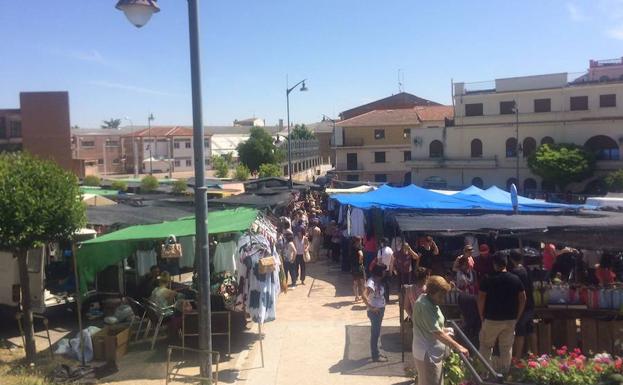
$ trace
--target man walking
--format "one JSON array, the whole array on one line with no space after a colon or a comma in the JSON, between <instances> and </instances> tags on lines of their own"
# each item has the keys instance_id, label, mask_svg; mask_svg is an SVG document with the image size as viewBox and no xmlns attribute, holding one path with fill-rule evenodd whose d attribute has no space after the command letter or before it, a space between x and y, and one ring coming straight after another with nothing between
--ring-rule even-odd
<instances>
[{"instance_id":1,"label":"man walking","mask_svg":"<svg viewBox=\"0 0 623 385\"><path fill-rule=\"evenodd\" d=\"M525 291L527 299L525 308L522 314L518 318L515 330L515 339L513 349L513 356L518 359L522 357L526 338L533 333L534 303L533 294L533 284L526 269L523 265L523 256L516 248L510 251L510 260L512 267L511 273L517 276L521 281Z\"/></svg>"},{"instance_id":2,"label":"man walking","mask_svg":"<svg viewBox=\"0 0 623 385\"><path fill-rule=\"evenodd\" d=\"M511 360L515 327L518 319L523 313L526 303L526 294L521 281L516 275L507 272L506 267L508 262L506 256L500 253L496 253L493 258L494 272L481 282L478 300L478 308L482 323L480 334L480 352L490 363L492 351L497 339L499 344L500 357L494 369L505 374L509 371Z\"/></svg>"}]
</instances>

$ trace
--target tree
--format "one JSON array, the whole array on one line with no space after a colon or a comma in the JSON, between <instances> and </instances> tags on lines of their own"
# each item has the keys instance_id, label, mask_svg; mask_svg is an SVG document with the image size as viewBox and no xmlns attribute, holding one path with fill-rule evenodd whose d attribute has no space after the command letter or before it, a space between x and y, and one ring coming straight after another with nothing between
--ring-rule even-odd
<instances>
[{"instance_id":1,"label":"tree","mask_svg":"<svg viewBox=\"0 0 623 385\"><path fill-rule=\"evenodd\" d=\"M212 158L212 166L215 171L216 169L216 174L215 172L216 177L221 178L227 178L229 174L229 168L230 166L225 158L219 155L214 155Z\"/></svg>"},{"instance_id":2,"label":"tree","mask_svg":"<svg viewBox=\"0 0 623 385\"><path fill-rule=\"evenodd\" d=\"M250 175L250 171L248 167L247 168L244 164L240 164L236 167L235 172L235 179L240 181L244 181L248 180Z\"/></svg>"},{"instance_id":3,"label":"tree","mask_svg":"<svg viewBox=\"0 0 623 385\"><path fill-rule=\"evenodd\" d=\"M306 124L303 124L299 125L295 125L290 134L292 140L310 140L315 139L315 135L309 128L304 125Z\"/></svg>"},{"instance_id":4,"label":"tree","mask_svg":"<svg viewBox=\"0 0 623 385\"><path fill-rule=\"evenodd\" d=\"M283 152L273 142L273 138L262 127L253 127L250 131L250 136L247 141L239 144L237 148L239 156L240 162L248 167L252 171L258 171L260 166L265 163L278 163L282 161L284 157Z\"/></svg>"},{"instance_id":5,"label":"tree","mask_svg":"<svg viewBox=\"0 0 623 385\"><path fill-rule=\"evenodd\" d=\"M118 119L112 118L109 120L104 120L103 123L105 124L101 125L101 128L106 129L117 129L120 127L121 123L121 119Z\"/></svg>"},{"instance_id":6,"label":"tree","mask_svg":"<svg viewBox=\"0 0 623 385\"><path fill-rule=\"evenodd\" d=\"M623 192L623 169L622 169L612 172L606 176L605 181L607 187L609 192Z\"/></svg>"},{"instance_id":7,"label":"tree","mask_svg":"<svg viewBox=\"0 0 623 385\"><path fill-rule=\"evenodd\" d=\"M126 182L121 180L114 180L111 185L112 189L120 191L126 191L128 186Z\"/></svg>"},{"instance_id":8,"label":"tree","mask_svg":"<svg viewBox=\"0 0 623 385\"><path fill-rule=\"evenodd\" d=\"M552 145L546 144L541 145L534 154L528 158L528 166L533 173L540 176L545 180L557 186L560 190L564 190L569 183L575 182L579 182L591 176L594 170L595 164L595 156L582 147L572 144L561 143Z\"/></svg>"},{"instance_id":9,"label":"tree","mask_svg":"<svg viewBox=\"0 0 623 385\"><path fill-rule=\"evenodd\" d=\"M2 153L0 157L0 249L12 252L18 260L25 341L26 358L30 362L34 362L36 351L32 319L30 284L27 263L27 251L49 242L67 240L85 223L85 207L81 201L78 180L75 175L62 169L54 162L36 158L26 153Z\"/></svg>"},{"instance_id":10,"label":"tree","mask_svg":"<svg viewBox=\"0 0 623 385\"><path fill-rule=\"evenodd\" d=\"M156 190L158 188L159 184L157 178L151 175L146 175L141 181L141 190L144 192L152 192Z\"/></svg>"},{"instance_id":11,"label":"tree","mask_svg":"<svg viewBox=\"0 0 623 385\"><path fill-rule=\"evenodd\" d=\"M187 190L187 185L185 181L183 180L177 180L173 183L172 188L172 192L175 194L182 194L186 192Z\"/></svg>"},{"instance_id":12,"label":"tree","mask_svg":"<svg viewBox=\"0 0 623 385\"><path fill-rule=\"evenodd\" d=\"M278 177L282 175L281 172L282 171L281 167L277 164L270 164L266 163L259 166L259 177L261 178L272 177Z\"/></svg>"},{"instance_id":13,"label":"tree","mask_svg":"<svg viewBox=\"0 0 623 385\"><path fill-rule=\"evenodd\" d=\"M228 165L232 165L234 163L233 152L228 152L230 153L224 154L222 155L223 159L227 162Z\"/></svg>"},{"instance_id":14,"label":"tree","mask_svg":"<svg viewBox=\"0 0 623 385\"><path fill-rule=\"evenodd\" d=\"M99 186L101 181L101 180L98 176L94 175L87 175L83 180L83 185L86 186Z\"/></svg>"}]
</instances>

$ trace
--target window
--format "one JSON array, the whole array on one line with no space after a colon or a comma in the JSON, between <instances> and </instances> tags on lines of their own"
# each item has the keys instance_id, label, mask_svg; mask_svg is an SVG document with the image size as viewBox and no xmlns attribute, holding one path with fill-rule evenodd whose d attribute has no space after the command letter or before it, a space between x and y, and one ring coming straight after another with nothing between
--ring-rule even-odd
<instances>
[{"instance_id":1,"label":"window","mask_svg":"<svg viewBox=\"0 0 623 385\"><path fill-rule=\"evenodd\" d=\"M191 167L192 165L192 160L190 159L186 159L185 162L186 167Z\"/></svg>"},{"instance_id":2,"label":"window","mask_svg":"<svg viewBox=\"0 0 623 385\"><path fill-rule=\"evenodd\" d=\"M483 188L484 184L482 178L478 177L474 177L471 182L472 185L479 188Z\"/></svg>"},{"instance_id":3,"label":"window","mask_svg":"<svg viewBox=\"0 0 623 385\"><path fill-rule=\"evenodd\" d=\"M570 97L570 111L588 110L588 96L578 96L574 97Z\"/></svg>"},{"instance_id":4,"label":"window","mask_svg":"<svg viewBox=\"0 0 623 385\"><path fill-rule=\"evenodd\" d=\"M471 104L466 104L465 107L465 116L482 116L483 114L483 104L481 103L475 103Z\"/></svg>"},{"instance_id":5,"label":"window","mask_svg":"<svg viewBox=\"0 0 623 385\"><path fill-rule=\"evenodd\" d=\"M509 158L515 158L517 155L517 140L514 138L508 138L506 141L506 157Z\"/></svg>"},{"instance_id":6,"label":"window","mask_svg":"<svg viewBox=\"0 0 623 385\"><path fill-rule=\"evenodd\" d=\"M385 138L385 130L383 129L375 129L374 132L374 136L376 140L383 139Z\"/></svg>"},{"instance_id":7,"label":"window","mask_svg":"<svg viewBox=\"0 0 623 385\"><path fill-rule=\"evenodd\" d=\"M105 142L106 147L119 147L119 142L118 140L106 139L106 144Z\"/></svg>"},{"instance_id":8,"label":"window","mask_svg":"<svg viewBox=\"0 0 623 385\"><path fill-rule=\"evenodd\" d=\"M537 190L537 181L532 178L528 178L524 180L523 190L524 192L533 191Z\"/></svg>"},{"instance_id":9,"label":"window","mask_svg":"<svg viewBox=\"0 0 623 385\"><path fill-rule=\"evenodd\" d=\"M503 101L501 102L500 103L500 114L514 114L515 112L515 102L513 101Z\"/></svg>"},{"instance_id":10,"label":"window","mask_svg":"<svg viewBox=\"0 0 623 385\"><path fill-rule=\"evenodd\" d=\"M599 80L601 82L606 82L610 80L608 76L604 75L600 77Z\"/></svg>"},{"instance_id":11,"label":"window","mask_svg":"<svg viewBox=\"0 0 623 385\"><path fill-rule=\"evenodd\" d=\"M386 156L385 158L386 153L384 152L375 152L374 155L375 163L385 163L386 161Z\"/></svg>"},{"instance_id":12,"label":"window","mask_svg":"<svg viewBox=\"0 0 623 385\"><path fill-rule=\"evenodd\" d=\"M412 158L411 151L403 151L403 160L404 162L411 161Z\"/></svg>"},{"instance_id":13,"label":"window","mask_svg":"<svg viewBox=\"0 0 623 385\"><path fill-rule=\"evenodd\" d=\"M346 176L347 180L348 181L359 181L359 175L354 174L350 174Z\"/></svg>"},{"instance_id":14,"label":"window","mask_svg":"<svg viewBox=\"0 0 623 385\"><path fill-rule=\"evenodd\" d=\"M551 112L551 99L547 98L545 99L535 99L534 102L534 112L536 113Z\"/></svg>"},{"instance_id":15,"label":"window","mask_svg":"<svg viewBox=\"0 0 623 385\"><path fill-rule=\"evenodd\" d=\"M22 136L21 131L21 121L10 121L10 137L15 138L19 138Z\"/></svg>"},{"instance_id":16,"label":"window","mask_svg":"<svg viewBox=\"0 0 623 385\"><path fill-rule=\"evenodd\" d=\"M536 141L533 137L528 137L524 139L523 144L523 157L526 158L533 154L536 150L537 144L536 146Z\"/></svg>"},{"instance_id":17,"label":"window","mask_svg":"<svg viewBox=\"0 0 623 385\"><path fill-rule=\"evenodd\" d=\"M583 145L589 150L595 153L597 160L620 160L619 147L617 143L614 139L604 135L592 136L587 142Z\"/></svg>"},{"instance_id":18,"label":"window","mask_svg":"<svg viewBox=\"0 0 623 385\"><path fill-rule=\"evenodd\" d=\"M549 181L545 180L543 180L541 184L541 190L545 192L555 192L556 190L556 185L553 183Z\"/></svg>"},{"instance_id":19,"label":"window","mask_svg":"<svg viewBox=\"0 0 623 385\"><path fill-rule=\"evenodd\" d=\"M179 141L174 141L173 145L174 149L178 149L180 148L180 144Z\"/></svg>"},{"instance_id":20,"label":"window","mask_svg":"<svg viewBox=\"0 0 623 385\"><path fill-rule=\"evenodd\" d=\"M189 141L185 141L185 148L187 149L191 148L191 142Z\"/></svg>"},{"instance_id":21,"label":"window","mask_svg":"<svg viewBox=\"0 0 623 385\"><path fill-rule=\"evenodd\" d=\"M112 164L115 165L119 165L120 163L120 159L118 158L116 158L112 160Z\"/></svg>"},{"instance_id":22,"label":"window","mask_svg":"<svg viewBox=\"0 0 623 385\"><path fill-rule=\"evenodd\" d=\"M346 155L347 159L346 160L347 166L347 170L357 170L358 168L358 164L357 153L347 153ZM283 173L286 174L288 173Z\"/></svg>"},{"instance_id":23,"label":"window","mask_svg":"<svg viewBox=\"0 0 623 385\"><path fill-rule=\"evenodd\" d=\"M92 141L82 141L81 143L81 147L93 147L95 146L95 142L91 140Z\"/></svg>"},{"instance_id":24,"label":"window","mask_svg":"<svg viewBox=\"0 0 623 385\"><path fill-rule=\"evenodd\" d=\"M411 129L410 128L407 128L403 129L403 139L407 139L410 138L411 133Z\"/></svg>"},{"instance_id":25,"label":"window","mask_svg":"<svg viewBox=\"0 0 623 385\"><path fill-rule=\"evenodd\" d=\"M4 117L0 117L0 138L5 138L6 136L6 118Z\"/></svg>"},{"instance_id":26,"label":"window","mask_svg":"<svg viewBox=\"0 0 623 385\"><path fill-rule=\"evenodd\" d=\"M429 148L429 157L432 158L442 158L443 156L443 145L440 140L435 140L430 143Z\"/></svg>"},{"instance_id":27,"label":"window","mask_svg":"<svg viewBox=\"0 0 623 385\"><path fill-rule=\"evenodd\" d=\"M483 154L483 150L482 141L479 139L473 139L471 142L471 157L474 158L481 158Z\"/></svg>"},{"instance_id":28,"label":"window","mask_svg":"<svg viewBox=\"0 0 623 385\"><path fill-rule=\"evenodd\" d=\"M180 167L181 165L181 161L177 159L175 160L174 161L174 166L176 167Z\"/></svg>"},{"instance_id":29,"label":"window","mask_svg":"<svg viewBox=\"0 0 623 385\"><path fill-rule=\"evenodd\" d=\"M208 140L204 140L204 148L209 148L210 146L210 141Z\"/></svg>"},{"instance_id":30,"label":"window","mask_svg":"<svg viewBox=\"0 0 623 385\"><path fill-rule=\"evenodd\" d=\"M606 94L604 95L600 95L600 107L616 107L616 94Z\"/></svg>"},{"instance_id":31,"label":"window","mask_svg":"<svg viewBox=\"0 0 623 385\"><path fill-rule=\"evenodd\" d=\"M385 174L375 174L374 179L375 177L375 182L380 183L387 182L387 175Z\"/></svg>"},{"instance_id":32,"label":"window","mask_svg":"<svg viewBox=\"0 0 623 385\"><path fill-rule=\"evenodd\" d=\"M549 136L548 136L541 138L541 145L547 144L549 145L553 145L555 143L553 138Z\"/></svg>"},{"instance_id":33,"label":"window","mask_svg":"<svg viewBox=\"0 0 623 385\"><path fill-rule=\"evenodd\" d=\"M98 160L98 165L102 165L104 164L104 160L101 158L99 159Z\"/></svg>"}]
</instances>

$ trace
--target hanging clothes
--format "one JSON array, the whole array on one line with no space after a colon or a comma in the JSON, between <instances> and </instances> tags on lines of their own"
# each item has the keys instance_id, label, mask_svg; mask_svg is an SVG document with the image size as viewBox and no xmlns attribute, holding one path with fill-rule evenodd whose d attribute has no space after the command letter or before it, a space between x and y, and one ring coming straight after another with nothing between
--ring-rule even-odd
<instances>
[{"instance_id":1,"label":"hanging clothes","mask_svg":"<svg viewBox=\"0 0 623 385\"><path fill-rule=\"evenodd\" d=\"M193 235L188 237L183 237L179 239L179 242L182 246L182 256L179 261L180 267L185 268L185 267L192 268L194 267L195 255L195 238Z\"/></svg>"},{"instance_id":2,"label":"hanging clothes","mask_svg":"<svg viewBox=\"0 0 623 385\"><path fill-rule=\"evenodd\" d=\"M251 316L252 322L261 323L272 321L276 319L276 304L277 298L280 288L279 275L281 263L273 246L263 235L253 235L247 234L240 238L237 245L240 256L239 258L241 262L238 271L242 302L246 311ZM273 256L275 266L275 270L269 273L261 274L259 268L259 261L261 258Z\"/></svg>"},{"instance_id":3,"label":"hanging clothes","mask_svg":"<svg viewBox=\"0 0 623 385\"><path fill-rule=\"evenodd\" d=\"M236 242L232 240L233 241L218 243L213 255L212 260L214 267L214 273L229 272L233 274L238 270L238 264L236 260L237 248Z\"/></svg>"},{"instance_id":4,"label":"hanging clothes","mask_svg":"<svg viewBox=\"0 0 623 385\"><path fill-rule=\"evenodd\" d=\"M157 255L154 249L148 250L136 250L135 254L136 262L136 267L138 275L142 276L146 274L150 271L151 266L157 265Z\"/></svg>"},{"instance_id":5,"label":"hanging clothes","mask_svg":"<svg viewBox=\"0 0 623 385\"><path fill-rule=\"evenodd\" d=\"M365 215L363 210L359 208L352 208L350 212L350 235L353 236L363 237L366 235L365 226Z\"/></svg>"}]
</instances>

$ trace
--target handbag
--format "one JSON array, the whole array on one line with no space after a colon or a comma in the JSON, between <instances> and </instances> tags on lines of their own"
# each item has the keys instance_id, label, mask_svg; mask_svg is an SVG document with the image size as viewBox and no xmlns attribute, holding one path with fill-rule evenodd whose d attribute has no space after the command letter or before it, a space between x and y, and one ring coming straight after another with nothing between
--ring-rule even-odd
<instances>
[{"instance_id":1,"label":"handbag","mask_svg":"<svg viewBox=\"0 0 623 385\"><path fill-rule=\"evenodd\" d=\"M259 272L260 274L264 274L271 273L275 271L275 262L273 257L271 256L267 256L269 257L260 258L258 263L259 265Z\"/></svg>"},{"instance_id":2,"label":"handbag","mask_svg":"<svg viewBox=\"0 0 623 385\"><path fill-rule=\"evenodd\" d=\"M311 256L309 251L305 251L303 255L303 258L304 262L310 262L311 260Z\"/></svg>"},{"instance_id":3,"label":"handbag","mask_svg":"<svg viewBox=\"0 0 623 385\"><path fill-rule=\"evenodd\" d=\"M174 235L170 235L165 242L161 247L161 257L167 259L182 258L182 248L181 244L177 243L176 239Z\"/></svg>"}]
</instances>

